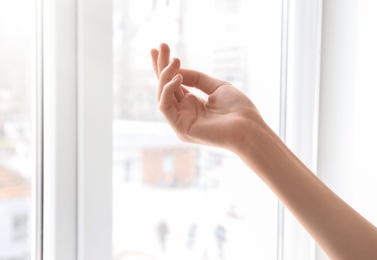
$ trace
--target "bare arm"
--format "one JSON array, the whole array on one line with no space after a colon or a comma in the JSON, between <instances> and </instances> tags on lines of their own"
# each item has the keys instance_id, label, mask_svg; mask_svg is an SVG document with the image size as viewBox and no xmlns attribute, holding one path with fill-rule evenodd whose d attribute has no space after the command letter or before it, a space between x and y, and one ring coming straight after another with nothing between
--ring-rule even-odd
<instances>
[{"instance_id":1,"label":"bare arm","mask_svg":"<svg viewBox=\"0 0 377 260\"><path fill-rule=\"evenodd\" d=\"M247 137L242 147L236 152L251 169L265 182L305 228L328 255L332 259L377 259L377 229L335 194L296 157L270 128L264 125L253 134Z\"/></svg>"},{"instance_id":2,"label":"bare arm","mask_svg":"<svg viewBox=\"0 0 377 260\"><path fill-rule=\"evenodd\" d=\"M151 51L153 67L159 80L158 99L161 111L180 138L184 141L220 147L233 151L264 181L332 259L377 259L377 229L348 205L334 193L319 179L297 158L264 121L253 103L244 95L227 82L215 79L196 71L181 69L179 59L170 60L169 48L166 44L162 44L159 51L155 49ZM200 89L208 95L208 100L203 100L191 94L185 86L190 86Z\"/></svg>"}]
</instances>

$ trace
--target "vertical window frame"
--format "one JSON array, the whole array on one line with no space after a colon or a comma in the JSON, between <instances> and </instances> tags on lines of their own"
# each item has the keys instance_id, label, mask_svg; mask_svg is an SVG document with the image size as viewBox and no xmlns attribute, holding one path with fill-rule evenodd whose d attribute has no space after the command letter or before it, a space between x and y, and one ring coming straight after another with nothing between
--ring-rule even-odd
<instances>
[{"instance_id":1,"label":"vertical window frame","mask_svg":"<svg viewBox=\"0 0 377 260\"><path fill-rule=\"evenodd\" d=\"M43 209L43 259L76 259L77 241L76 237L77 229L77 190L77 158L77 130L76 121L77 117L76 92L76 0L54 1L43 1L43 83L44 89L43 112L44 119L43 142L44 159L43 168L44 175L43 186L44 202Z\"/></svg>"},{"instance_id":2,"label":"vertical window frame","mask_svg":"<svg viewBox=\"0 0 377 260\"><path fill-rule=\"evenodd\" d=\"M290 30L288 48L289 55L288 60L287 124L286 143L299 158L314 172L316 172L317 164L318 109L319 103L319 92L320 76L322 25L322 0L310 1L304 1L297 0L291 1L289 10L290 14L289 19ZM284 220L284 228L286 231L284 234L284 259L316 259L314 241L305 230L292 215L289 211L285 211Z\"/></svg>"},{"instance_id":3,"label":"vertical window frame","mask_svg":"<svg viewBox=\"0 0 377 260\"><path fill-rule=\"evenodd\" d=\"M32 76L32 106L31 110L32 126L32 141L33 153L32 151L33 169L32 179L31 208L31 259L35 260L42 259L43 238L42 234L43 226L43 59L42 53L43 51L43 46L42 42L43 38L42 23L42 0L35 0L34 17L35 19L33 25L34 38L32 48L34 54Z\"/></svg>"},{"instance_id":4,"label":"vertical window frame","mask_svg":"<svg viewBox=\"0 0 377 260\"><path fill-rule=\"evenodd\" d=\"M99 260L112 258L112 107L112 11L112 1L104 0L77 0L77 132L77 158L78 162L77 167L77 194L78 198L77 209L77 225L78 252L77 259Z\"/></svg>"},{"instance_id":5,"label":"vertical window frame","mask_svg":"<svg viewBox=\"0 0 377 260\"><path fill-rule=\"evenodd\" d=\"M111 164L112 140L111 131L112 109L111 58L112 46L111 42L112 8L111 1L99 0L95 1L81 0L53 0L43 2L43 83L44 89L43 112L43 144L44 156L43 169L44 173L43 188L44 196L43 259L111 259L111 226Z\"/></svg>"}]
</instances>

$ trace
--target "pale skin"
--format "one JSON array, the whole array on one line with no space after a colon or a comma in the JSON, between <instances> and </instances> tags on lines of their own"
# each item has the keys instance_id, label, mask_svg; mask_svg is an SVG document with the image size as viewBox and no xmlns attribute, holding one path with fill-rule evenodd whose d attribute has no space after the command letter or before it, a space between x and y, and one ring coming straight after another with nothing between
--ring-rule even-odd
<instances>
[{"instance_id":1,"label":"pale skin","mask_svg":"<svg viewBox=\"0 0 377 260\"><path fill-rule=\"evenodd\" d=\"M152 64L158 80L158 97L159 107L168 122L182 141L218 147L232 151L242 159L270 188L310 234L331 259L355 259L362 260L377 259L377 228L369 222L340 198L330 189L297 158L265 122L250 99L227 82L213 78L200 72L181 68L180 60L176 58L171 59L169 45L161 44L160 49L151 49ZM195 87L208 95L208 99L204 100L192 94L188 87Z\"/></svg>"}]
</instances>

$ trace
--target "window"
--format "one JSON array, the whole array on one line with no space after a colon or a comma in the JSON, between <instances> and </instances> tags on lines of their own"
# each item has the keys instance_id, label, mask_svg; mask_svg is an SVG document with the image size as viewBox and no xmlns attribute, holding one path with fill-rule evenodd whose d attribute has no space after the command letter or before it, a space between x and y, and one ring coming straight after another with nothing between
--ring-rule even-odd
<instances>
[{"instance_id":1,"label":"window","mask_svg":"<svg viewBox=\"0 0 377 260\"><path fill-rule=\"evenodd\" d=\"M36 83L34 74L36 70L36 51L34 42L36 38L35 24L36 24L35 10L36 2L23 0L11 1L0 1L0 259L6 260L15 259L25 260L30 258L36 244L34 237L35 222L32 221L37 207L33 192L36 176L36 141L34 136L36 123L35 118L35 97L33 93Z\"/></svg>"},{"instance_id":2,"label":"window","mask_svg":"<svg viewBox=\"0 0 377 260\"><path fill-rule=\"evenodd\" d=\"M269 123L278 131L279 115L281 1L240 1L218 0L214 1L184 0L159 1L115 0L113 4L114 13L113 28L113 89L114 93L113 152L113 259L121 260L134 259L184 259L202 259L206 257L213 259L275 259L277 252L277 199L234 155L221 150L200 146L184 144L176 137L159 112L156 100L156 79L152 69L149 54L150 48L159 46L162 41L171 46L173 56L181 58L183 66L202 71L231 82L252 97Z\"/></svg>"},{"instance_id":3,"label":"window","mask_svg":"<svg viewBox=\"0 0 377 260\"><path fill-rule=\"evenodd\" d=\"M165 41L172 47L172 55L182 58L183 66L202 71L231 82L251 97L274 130L279 131L282 8L289 1L205 0L101 0L7 1L0 3L0 260L40 258L53 259L120 259L201 259L205 256L212 259L275 259L277 254L278 227L277 200L270 190L233 155L222 150L181 143L158 112L156 101L156 80L150 65L149 49ZM374 107L375 35L373 31L375 4L360 0L343 3L324 1L324 16L322 20L322 1L290 1L289 14L288 109L287 140L292 149L314 170L318 167L319 176L371 221L376 221L374 197L375 168L373 164L376 126L375 119L367 115ZM288 212L284 220L284 259L325 259ZM353 90L347 95L337 88L334 97L327 92L333 85ZM328 120L329 110L349 123ZM324 171L324 165L347 168L346 170ZM40 188L43 180L44 198L42 206ZM345 105L344 98L352 100L352 106ZM326 152L333 156L330 164ZM44 240L42 253L41 243L42 231ZM43 82L43 104L41 89Z\"/></svg>"}]
</instances>

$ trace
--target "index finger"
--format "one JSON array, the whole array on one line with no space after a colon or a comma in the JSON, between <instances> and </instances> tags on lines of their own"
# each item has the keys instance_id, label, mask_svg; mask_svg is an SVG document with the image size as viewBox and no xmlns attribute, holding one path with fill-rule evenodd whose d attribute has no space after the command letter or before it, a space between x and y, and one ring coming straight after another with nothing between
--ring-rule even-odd
<instances>
[{"instance_id":1,"label":"index finger","mask_svg":"<svg viewBox=\"0 0 377 260\"><path fill-rule=\"evenodd\" d=\"M177 73L181 74L183 77L183 85L194 87L202 91L207 94L212 94L219 87L223 85L231 85L231 84L225 81L217 79L200 72L193 70L183 69L179 69Z\"/></svg>"}]
</instances>

